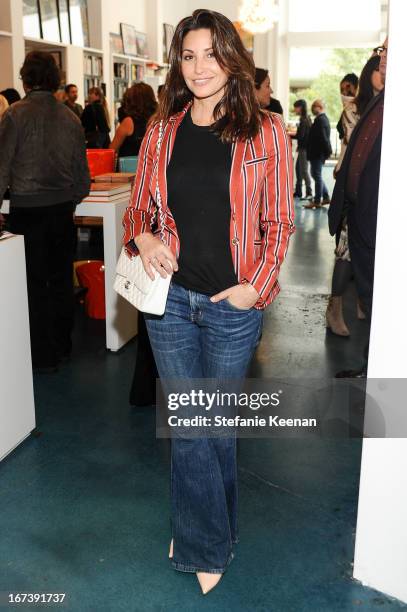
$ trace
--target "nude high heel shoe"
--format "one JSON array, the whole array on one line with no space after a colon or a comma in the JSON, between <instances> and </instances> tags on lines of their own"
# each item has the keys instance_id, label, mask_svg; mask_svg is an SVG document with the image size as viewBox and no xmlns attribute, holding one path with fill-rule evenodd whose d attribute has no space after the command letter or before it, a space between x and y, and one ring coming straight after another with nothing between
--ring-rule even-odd
<instances>
[{"instance_id":1,"label":"nude high heel shoe","mask_svg":"<svg viewBox=\"0 0 407 612\"><path fill-rule=\"evenodd\" d=\"M202 591L204 595L214 588L219 582L223 574L218 574L202 572L195 572Z\"/></svg>"},{"instance_id":2,"label":"nude high heel shoe","mask_svg":"<svg viewBox=\"0 0 407 612\"><path fill-rule=\"evenodd\" d=\"M173 555L173 539L171 539L170 547L169 552L169 558L172 559Z\"/></svg>"},{"instance_id":3,"label":"nude high heel shoe","mask_svg":"<svg viewBox=\"0 0 407 612\"><path fill-rule=\"evenodd\" d=\"M338 296L330 298L326 313L326 326L331 329L334 334L344 337L348 337L350 334L349 330L343 318L342 303L342 297Z\"/></svg>"}]
</instances>

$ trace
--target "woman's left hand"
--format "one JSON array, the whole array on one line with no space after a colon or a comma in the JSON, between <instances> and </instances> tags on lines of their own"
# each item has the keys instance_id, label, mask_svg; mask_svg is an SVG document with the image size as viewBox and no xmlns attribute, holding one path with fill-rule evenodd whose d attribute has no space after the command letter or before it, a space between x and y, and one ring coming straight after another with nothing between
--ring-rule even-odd
<instances>
[{"instance_id":1,"label":"woman's left hand","mask_svg":"<svg viewBox=\"0 0 407 612\"><path fill-rule=\"evenodd\" d=\"M259 299L259 295L255 288L250 283L240 284L231 287L211 297L210 300L215 303L225 299L228 299L232 305L239 309L245 310L253 307Z\"/></svg>"}]
</instances>

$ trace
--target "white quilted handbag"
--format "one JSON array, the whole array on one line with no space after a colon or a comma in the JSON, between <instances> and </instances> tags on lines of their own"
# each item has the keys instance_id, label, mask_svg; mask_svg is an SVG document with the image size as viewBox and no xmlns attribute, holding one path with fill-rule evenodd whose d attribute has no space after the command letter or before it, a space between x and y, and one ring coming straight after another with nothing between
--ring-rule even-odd
<instances>
[{"instance_id":1,"label":"white quilted handbag","mask_svg":"<svg viewBox=\"0 0 407 612\"><path fill-rule=\"evenodd\" d=\"M114 284L115 291L127 300L140 311L156 315L160 315L164 314L171 279L171 275L167 274L166 278L162 278L159 273L155 271L155 278L153 281L146 273L140 256L134 256L130 258L123 247L116 267L116 276ZM163 228L164 226L161 203L161 197L157 183L156 202L160 217L161 222L160 237L163 241ZM163 123L161 120L159 128L159 136L157 144L157 155L161 146L163 127Z\"/></svg>"}]
</instances>

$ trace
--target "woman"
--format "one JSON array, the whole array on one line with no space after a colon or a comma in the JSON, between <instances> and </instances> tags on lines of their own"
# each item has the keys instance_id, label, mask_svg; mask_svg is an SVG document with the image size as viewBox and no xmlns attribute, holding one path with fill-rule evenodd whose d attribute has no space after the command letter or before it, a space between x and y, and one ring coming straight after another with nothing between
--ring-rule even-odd
<instances>
[{"instance_id":1,"label":"woman","mask_svg":"<svg viewBox=\"0 0 407 612\"><path fill-rule=\"evenodd\" d=\"M294 134L290 134L291 138L297 140L297 158L295 167L296 177L296 186L294 196L303 199L312 199L312 194L311 181L308 170L307 149L309 133L311 128L312 122L307 110L307 104L305 100L301 99L295 102L293 106L295 114L300 117L299 123L296 131ZM306 190L305 198L302 198L302 185L303 181L305 182Z\"/></svg>"},{"instance_id":2,"label":"woman","mask_svg":"<svg viewBox=\"0 0 407 612\"><path fill-rule=\"evenodd\" d=\"M138 170L130 204L124 216L124 242L130 254L140 254L146 272L151 276L156 272L164 276L174 270L163 317L145 315L146 323L160 378L184 380L206 378L240 380L244 378L261 330L263 310L279 293L278 276L293 231L292 164L290 144L281 117L261 112L255 97L253 82L254 66L232 23L221 14L207 10L198 10L178 23L170 49L170 68L156 120L148 130L140 150ZM232 545L237 542L236 437L190 439L174 436L171 445L172 538L170 555L174 569L197 574L203 593L214 587L233 557ZM155 200L158 186L160 192L162 212L158 214ZM154 236L150 229L156 218L159 224ZM162 227L164 242L157 237ZM157 154L159 133L162 141Z\"/></svg>"},{"instance_id":3,"label":"woman","mask_svg":"<svg viewBox=\"0 0 407 612\"><path fill-rule=\"evenodd\" d=\"M147 128L148 121L155 112L157 108L157 104L152 87L145 83L141 82L135 84L126 91L123 98L123 108L124 116L116 132L110 148L114 149L119 157L138 156L140 147Z\"/></svg>"},{"instance_id":4,"label":"woman","mask_svg":"<svg viewBox=\"0 0 407 612\"><path fill-rule=\"evenodd\" d=\"M271 112L277 113L283 115L283 110L279 100L272 98L273 91L271 87L270 77L267 69L257 68L255 70L255 91L257 99L261 107L262 108Z\"/></svg>"},{"instance_id":5,"label":"woman","mask_svg":"<svg viewBox=\"0 0 407 612\"><path fill-rule=\"evenodd\" d=\"M352 267L349 254L346 216L343 220L341 231L337 236L335 253L336 259L332 279L332 292L326 312L326 325L336 335L348 337L350 333L343 316L343 308L342 299L352 275ZM359 88L355 98L350 100L347 95L342 116L342 127L344 136L342 142L340 156L334 172L335 179L339 171L352 133L360 117L364 112L372 98L378 94L383 88L379 71L380 57L376 55L370 58L363 69L359 81ZM357 317L364 320L365 316L358 299L357 306Z\"/></svg>"},{"instance_id":6,"label":"woman","mask_svg":"<svg viewBox=\"0 0 407 612\"><path fill-rule=\"evenodd\" d=\"M103 91L98 87L91 87L88 93L88 104L86 105L81 117L81 121L84 128L87 148L109 148L110 140L109 134L110 130L110 122L108 109L105 97Z\"/></svg>"}]
</instances>

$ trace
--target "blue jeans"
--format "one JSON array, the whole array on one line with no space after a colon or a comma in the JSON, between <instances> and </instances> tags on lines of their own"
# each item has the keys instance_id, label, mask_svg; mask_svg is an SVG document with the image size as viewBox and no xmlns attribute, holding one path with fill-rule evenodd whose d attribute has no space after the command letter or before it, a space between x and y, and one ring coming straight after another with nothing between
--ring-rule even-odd
<instances>
[{"instance_id":1,"label":"blue jeans","mask_svg":"<svg viewBox=\"0 0 407 612\"><path fill-rule=\"evenodd\" d=\"M237 523L237 483L236 436L221 438L187 438L173 437L171 444L171 526L174 545L172 565L175 569L186 572L204 571L210 573L223 573L233 557L232 544L238 542ZM223 378L243 379L258 341L261 331L263 312L253 308L246 310L237 309L226 300L213 304L207 296L171 283L165 313L162 317L145 314L147 328L160 378Z\"/></svg>"},{"instance_id":2,"label":"blue jeans","mask_svg":"<svg viewBox=\"0 0 407 612\"><path fill-rule=\"evenodd\" d=\"M322 196L323 199L329 199L329 193L325 183L322 177L322 169L324 165L324 161L321 157L320 159L314 159L310 160L311 170L311 175L314 180L315 184L314 201L319 204Z\"/></svg>"}]
</instances>

